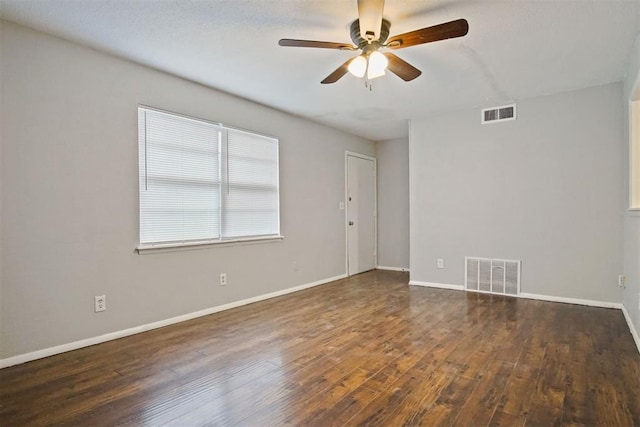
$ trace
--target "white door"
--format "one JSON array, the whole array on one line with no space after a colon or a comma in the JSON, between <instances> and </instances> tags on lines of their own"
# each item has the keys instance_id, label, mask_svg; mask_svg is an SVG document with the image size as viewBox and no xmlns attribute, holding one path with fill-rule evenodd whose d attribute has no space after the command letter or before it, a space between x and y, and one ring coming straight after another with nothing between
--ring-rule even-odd
<instances>
[{"instance_id":1,"label":"white door","mask_svg":"<svg viewBox=\"0 0 640 427\"><path fill-rule=\"evenodd\" d=\"M347 203L347 255L348 275L353 275L376 268L376 163L374 158L351 153L347 153L346 159Z\"/></svg>"}]
</instances>

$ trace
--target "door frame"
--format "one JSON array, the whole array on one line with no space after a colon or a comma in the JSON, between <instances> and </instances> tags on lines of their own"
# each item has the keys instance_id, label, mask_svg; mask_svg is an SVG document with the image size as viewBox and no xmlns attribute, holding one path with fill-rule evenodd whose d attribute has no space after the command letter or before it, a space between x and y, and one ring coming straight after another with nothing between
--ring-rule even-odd
<instances>
[{"instance_id":1,"label":"door frame","mask_svg":"<svg viewBox=\"0 0 640 427\"><path fill-rule=\"evenodd\" d=\"M345 238L345 275L349 278L349 238L348 221L349 215L348 190L348 159L350 156L362 159L373 161L374 177L373 181L374 199L374 209L373 213L374 219L374 268L377 268L378 260L378 252L377 237L378 237L377 226L377 159L374 157L351 151L345 150L345 166L344 199L345 209L344 216Z\"/></svg>"}]
</instances>

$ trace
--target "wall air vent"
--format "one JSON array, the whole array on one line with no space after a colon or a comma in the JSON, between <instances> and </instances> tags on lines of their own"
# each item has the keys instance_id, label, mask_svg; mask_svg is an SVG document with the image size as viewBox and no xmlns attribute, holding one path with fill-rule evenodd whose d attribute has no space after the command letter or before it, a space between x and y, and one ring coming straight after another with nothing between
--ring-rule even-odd
<instances>
[{"instance_id":1,"label":"wall air vent","mask_svg":"<svg viewBox=\"0 0 640 427\"><path fill-rule=\"evenodd\" d=\"M469 291L495 294L516 296L520 294L520 269L521 261L469 257L465 257L465 290Z\"/></svg>"},{"instance_id":2,"label":"wall air vent","mask_svg":"<svg viewBox=\"0 0 640 427\"><path fill-rule=\"evenodd\" d=\"M516 104L511 104L513 105L509 105L485 109L482 110L481 119L481 124L501 122L512 120L516 120Z\"/></svg>"}]
</instances>

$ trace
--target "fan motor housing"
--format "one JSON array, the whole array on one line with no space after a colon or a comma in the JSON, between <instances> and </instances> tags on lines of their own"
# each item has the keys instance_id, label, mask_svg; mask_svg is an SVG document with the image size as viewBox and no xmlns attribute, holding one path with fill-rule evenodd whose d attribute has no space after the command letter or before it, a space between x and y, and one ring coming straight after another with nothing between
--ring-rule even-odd
<instances>
[{"instance_id":1,"label":"fan motor housing","mask_svg":"<svg viewBox=\"0 0 640 427\"><path fill-rule=\"evenodd\" d=\"M351 38L355 45L362 49L368 45L370 41L368 41L362 37L360 29L359 20L353 21L350 27L350 32ZM382 23L380 31L380 36L378 40L375 41L379 44L383 44L387 39L389 35L390 27L391 23L386 19L382 19Z\"/></svg>"}]
</instances>

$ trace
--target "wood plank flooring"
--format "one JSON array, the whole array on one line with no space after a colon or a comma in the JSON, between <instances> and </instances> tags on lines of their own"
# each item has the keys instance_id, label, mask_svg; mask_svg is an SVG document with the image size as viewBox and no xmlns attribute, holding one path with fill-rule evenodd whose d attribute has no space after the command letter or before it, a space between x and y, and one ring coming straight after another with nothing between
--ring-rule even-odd
<instances>
[{"instance_id":1,"label":"wood plank flooring","mask_svg":"<svg viewBox=\"0 0 640 427\"><path fill-rule=\"evenodd\" d=\"M386 426L417 425L468 426L640 426L640 358L621 311L409 286L407 273L373 271L322 286L99 345L0 370L0 425L5 426L75 425L98 426L125 425L145 426L240 425L332 426L353 425Z\"/></svg>"}]
</instances>

